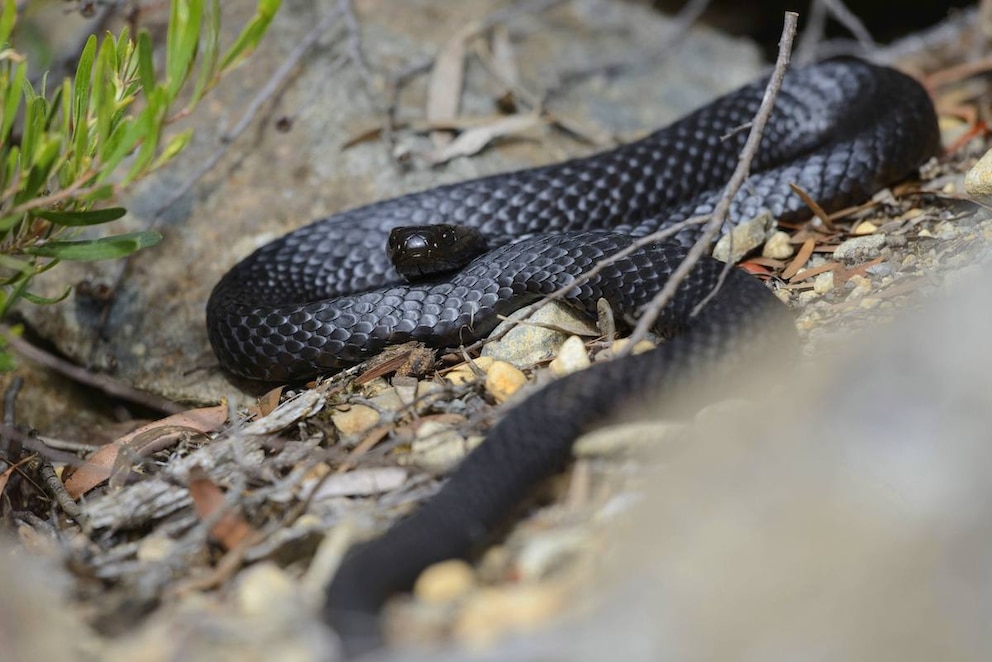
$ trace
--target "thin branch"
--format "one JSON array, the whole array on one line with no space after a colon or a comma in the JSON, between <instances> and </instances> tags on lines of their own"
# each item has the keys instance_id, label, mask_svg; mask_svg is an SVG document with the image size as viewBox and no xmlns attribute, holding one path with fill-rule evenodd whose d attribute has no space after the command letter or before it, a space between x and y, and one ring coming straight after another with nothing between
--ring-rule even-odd
<instances>
[{"instance_id":1,"label":"thin branch","mask_svg":"<svg viewBox=\"0 0 992 662\"><path fill-rule=\"evenodd\" d=\"M184 407L172 401L126 385L106 375L95 373L44 351L12 333L9 328L1 328L3 335L11 347L22 356L53 370L77 382L97 388L111 396L162 412L171 414L184 411Z\"/></svg>"},{"instance_id":2,"label":"thin branch","mask_svg":"<svg viewBox=\"0 0 992 662\"><path fill-rule=\"evenodd\" d=\"M669 303L679 286L703 256L709 254L714 240L726 221L731 204L738 191L749 176L751 163L758 150L765 126L772 112L775 100L789 64L797 24L798 14L794 12L786 12L777 60L736 167L709 221L704 228L700 237L689 250L685 258L660 291L645 308L627 344L621 354L627 353L653 326L662 309ZM706 301L716 292L715 288ZM727 269L732 268L728 262Z\"/></svg>"},{"instance_id":3,"label":"thin branch","mask_svg":"<svg viewBox=\"0 0 992 662\"><path fill-rule=\"evenodd\" d=\"M5 426L13 428L16 424L15 407L17 398L23 386L23 378L18 375L11 380L3 399L3 422ZM4 456L10 464L15 464L21 454L22 446L19 439L4 436L0 436L0 455Z\"/></svg>"},{"instance_id":4,"label":"thin branch","mask_svg":"<svg viewBox=\"0 0 992 662\"><path fill-rule=\"evenodd\" d=\"M836 54L850 54L873 55L880 47L860 19L840 0L815 0L811 4L804 29L795 53L795 59L802 64ZM855 42L824 41L826 25L828 18L834 19L854 37Z\"/></svg>"},{"instance_id":5,"label":"thin branch","mask_svg":"<svg viewBox=\"0 0 992 662\"><path fill-rule=\"evenodd\" d=\"M871 53L877 48L877 44L874 39L861 20L847 7L842 0L817 0L825 5L832 17L852 34L866 52Z\"/></svg>"},{"instance_id":6,"label":"thin branch","mask_svg":"<svg viewBox=\"0 0 992 662\"><path fill-rule=\"evenodd\" d=\"M518 318L508 318L504 329L498 333L494 333L464 348L464 351L471 351L480 348L486 344L500 340L514 327L527 322L529 318L542 308L554 301L562 298L571 290L582 285L600 273L607 267L637 251L649 244L669 239L687 227L708 223L711 217L707 215L692 217L637 239L629 246L605 257L595 263L590 269L578 276L574 280L542 298L530 306L526 313Z\"/></svg>"}]
</instances>

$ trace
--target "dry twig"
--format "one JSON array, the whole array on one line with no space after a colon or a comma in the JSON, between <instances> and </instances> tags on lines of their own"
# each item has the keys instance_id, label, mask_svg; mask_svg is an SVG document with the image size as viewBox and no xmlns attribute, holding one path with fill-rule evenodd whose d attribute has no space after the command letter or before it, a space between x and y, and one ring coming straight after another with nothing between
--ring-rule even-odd
<instances>
[{"instance_id":1,"label":"dry twig","mask_svg":"<svg viewBox=\"0 0 992 662\"><path fill-rule=\"evenodd\" d=\"M737 165L710 219L705 226L700 237L689 250L686 257L659 292L646 307L621 354L628 353L635 344L646 336L663 308L671 300L679 286L701 258L710 253L713 241L725 223L733 199L749 175L751 163L758 150L763 132L774 106L774 102L789 64L798 17L795 12L786 12L783 30L776 63ZM711 293L697 308L694 314L716 293L723 282L722 278ZM729 261L726 269L734 268Z\"/></svg>"},{"instance_id":2,"label":"dry twig","mask_svg":"<svg viewBox=\"0 0 992 662\"><path fill-rule=\"evenodd\" d=\"M12 333L7 329L2 333L12 347L19 355L55 371L79 383L96 388L113 397L166 413L172 414L184 410L182 406L172 401L132 387L103 374L96 373L60 358L41 349Z\"/></svg>"}]
</instances>

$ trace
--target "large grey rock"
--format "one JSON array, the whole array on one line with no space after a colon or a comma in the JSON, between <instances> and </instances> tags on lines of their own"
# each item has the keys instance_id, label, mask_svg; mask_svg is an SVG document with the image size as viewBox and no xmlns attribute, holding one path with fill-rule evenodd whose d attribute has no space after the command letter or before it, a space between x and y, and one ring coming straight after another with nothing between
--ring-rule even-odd
<instances>
[{"instance_id":1,"label":"large grey rock","mask_svg":"<svg viewBox=\"0 0 992 662\"><path fill-rule=\"evenodd\" d=\"M110 308L75 294L61 305L50 307L23 306L22 312L37 332L73 359L138 386L179 399L209 401L238 392L215 362L204 328L204 304L213 285L227 269L258 246L313 219L349 207L456 180L582 155L595 149L562 132L548 128L530 133L531 140L515 140L434 169L415 158L408 170L396 165L385 142L370 140L346 149L345 143L380 123L379 109L387 76L434 55L458 29L507 5L493 0L417 1L398 3L356 2L363 49L374 77L376 100L370 98L355 65L338 63L349 47L339 24L303 60L283 92L267 104L252 127L231 145L221 161L159 219L164 242L124 263L60 266L35 288L49 294L83 281L111 284L123 273ZM636 137L754 76L760 65L753 46L696 27L666 60L614 78L593 77L551 96L547 108L567 119L626 139ZM507 23L524 85L539 94L557 85L563 71L588 68L621 56L643 60L669 38L670 23L642 5L601 0L576 0L541 14L520 15ZM262 46L249 62L223 81L203 105L177 128L196 127L195 139L177 163L141 185L124 203L131 210L118 229L148 228L153 211L219 147L221 135L238 121L247 106L298 42L335 4L287 1ZM464 115L493 115L502 86L471 56L461 106ZM404 89L398 100L399 121L423 122L427 76L421 76ZM253 3L224 3L227 36L246 20ZM417 152L430 143L406 129L397 136L400 144Z\"/></svg>"}]
</instances>

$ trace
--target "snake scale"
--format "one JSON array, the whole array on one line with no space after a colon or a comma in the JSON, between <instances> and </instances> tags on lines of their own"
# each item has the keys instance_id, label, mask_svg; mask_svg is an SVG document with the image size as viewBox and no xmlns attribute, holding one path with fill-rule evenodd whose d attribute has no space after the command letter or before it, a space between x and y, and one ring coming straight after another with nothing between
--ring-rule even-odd
<instances>
[{"instance_id":1,"label":"snake scale","mask_svg":"<svg viewBox=\"0 0 992 662\"><path fill-rule=\"evenodd\" d=\"M570 282L599 259L629 245L632 239L713 209L747 139L745 127L760 104L766 81L761 79L724 96L643 139L593 156L434 188L338 213L292 232L258 249L228 272L214 288L207 306L207 334L221 365L235 375L265 381L305 380L359 362L390 344L416 339L437 347L456 346L486 335L501 316ZM455 471L436 496L381 537L352 549L328 590L324 614L353 652L379 644L376 612L391 592L408 589L421 569L434 561L469 554L534 483L564 466L576 435L645 395L674 394L696 372L715 361L724 367L759 351L768 323L795 336L787 310L760 281L733 269L714 298L694 317L690 311L712 291L723 266L707 258L692 271L659 319L656 330L677 336L646 355L603 363L550 384L513 409ZM796 184L828 211L863 202L877 190L907 176L939 150L939 133L931 99L915 80L892 69L853 59L839 59L793 69L786 76L748 179L732 202L729 219L738 222L768 209L777 219L800 219L810 212L788 184ZM594 314L597 299L606 298L621 320L633 321L684 256L700 230L693 225L678 232L670 243L654 243L614 264L568 294L566 302ZM391 228L445 223L476 228L493 248L456 273L412 283L402 282L384 250Z\"/></svg>"}]
</instances>

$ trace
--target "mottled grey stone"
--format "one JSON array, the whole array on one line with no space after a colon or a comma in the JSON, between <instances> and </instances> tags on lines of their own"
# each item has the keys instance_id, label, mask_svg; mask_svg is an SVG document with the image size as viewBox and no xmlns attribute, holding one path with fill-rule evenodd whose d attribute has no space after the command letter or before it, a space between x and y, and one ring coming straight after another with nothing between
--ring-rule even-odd
<instances>
[{"instance_id":1,"label":"mottled grey stone","mask_svg":"<svg viewBox=\"0 0 992 662\"><path fill-rule=\"evenodd\" d=\"M207 342L203 308L212 286L234 263L270 239L334 211L452 181L583 155L596 148L552 127L528 135L537 139L507 141L472 158L460 158L434 169L415 156L407 168L396 164L385 141L367 140L346 148L346 143L381 123L380 107L388 76L433 56L460 28L507 5L494 0L412 1L397 3L356 3L363 47L373 78L373 102L355 66L340 62L349 44L339 24L306 56L281 93L266 104L253 126L231 144L220 162L158 219L156 227L166 236L161 244L125 262L61 266L39 280L35 291L49 295L79 282L120 283L110 308L74 294L59 306L21 308L30 325L69 357L140 387L175 398L204 402L235 395L243 384L232 384L220 369ZM670 56L654 64L647 57L669 38L670 23L643 5L603 0L569 2L543 14L518 16L507 24L524 86L539 95L559 84L564 72L592 67L619 58L648 60L650 64L610 78L594 76L549 96L547 109L590 130L591 134L633 139L755 76L760 66L756 49L747 42L724 37L704 28L694 28ZM176 124L176 129L195 128L195 138L177 162L141 184L122 202L131 210L114 231L145 229L153 225L152 213L214 151L289 52L334 4L286 1L259 50L217 87L193 115ZM462 114L494 116L501 87L474 56L468 58ZM397 98L398 122L423 122L427 76L414 79ZM253 3L224 3L224 23L228 41L253 9ZM403 128L397 140L418 152L430 148L427 139Z\"/></svg>"}]
</instances>

